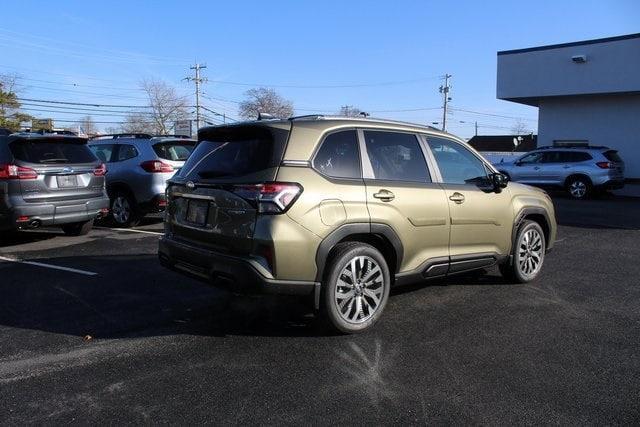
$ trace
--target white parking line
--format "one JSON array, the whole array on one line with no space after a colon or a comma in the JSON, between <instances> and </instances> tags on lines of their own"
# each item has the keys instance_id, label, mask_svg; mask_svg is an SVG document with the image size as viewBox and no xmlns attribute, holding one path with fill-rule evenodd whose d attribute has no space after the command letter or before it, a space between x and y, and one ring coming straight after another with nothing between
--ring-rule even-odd
<instances>
[{"instance_id":1,"label":"white parking line","mask_svg":"<svg viewBox=\"0 0 640 427\"><path fill-rule=\"evenodd\" d=\"M93 227L98 229L107 230L123 231L128 232L134 232L146 234L157 235L162 235L165 233L151 231L135 229L127 228L121 228L101 227Z\"/></svg>"},{"instance_id":2,"label":"white parking line","mask_svg":"<svg viewBox=\"0 0 640 427\"><path fill-rule=\"evenodd\" d=\"M29 261L16 259L0 256L0 260L2 260L10 262L23 264L32 265L40 267L54 269L64 271L91 276L95 276L99 274L98 273L71 268L53 265L34 261Z\"/></svg>"}]
</instances>

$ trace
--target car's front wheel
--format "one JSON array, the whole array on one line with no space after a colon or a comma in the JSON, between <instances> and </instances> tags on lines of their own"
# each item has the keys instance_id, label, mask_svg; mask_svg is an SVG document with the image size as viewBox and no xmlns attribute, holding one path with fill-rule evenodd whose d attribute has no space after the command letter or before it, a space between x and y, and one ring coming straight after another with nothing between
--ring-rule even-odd
<instances>
[{"instance_id":1,"label":"car's front wheel","mask_svg":"<svg viewBox=\"0 0 640 427\"><path fill-rule=\"evenodd\" d=\"M388 300L390 284L390 273L385 259L378 250L367 244L356 242L347 242L337 246L329 264L322 286L320 314L329 328L344 333L354 333L361 332L369 328L380 318Z\"/></svg>"},{"instance_id":2,"label":"car's front wheel","mask_svg":"<svg viewBox=\"0 0 640 427\"><path fill-rule=\"evenodd\" d=\"M536 221L525 220L519 228L511 256L512 260L500 266L500 271L505 278L509 281L519 283L526 283L535 279L540 273L544 260L546 248L546 243L544 233L540 225Z\"/></svg>"}]
</instances>

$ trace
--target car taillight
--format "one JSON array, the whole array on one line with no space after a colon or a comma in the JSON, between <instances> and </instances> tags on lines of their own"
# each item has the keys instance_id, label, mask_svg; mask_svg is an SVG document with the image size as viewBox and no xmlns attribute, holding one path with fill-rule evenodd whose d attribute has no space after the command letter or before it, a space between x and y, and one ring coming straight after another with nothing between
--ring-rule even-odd
<instances>
[{"instance_id":1,"label":"car taillight","mask_svg":"<svg viewBox=\"0 0 640 427\"><path fill-rule=\"evenodd\" d=\"M604 169L609 169L613 167L612 163L610 162L597 162L596 165L601 168Z\"/></svg>"},{"instance_id":2,"label":"car taillight","mask_svg":"<svg viewBox=\"0 0 640 427\"><path fill-rule=\"evenodd\" d=\"M285 212L296 200L303 190L302 186L296 183L269 182L265 183L244 185L234 185L233 192L246 200L256 203L259 213L278 214Z\"/></svg>"},{"instance_id":3,"label":"car taillight","mask_svg":"<svg viewBox=\"0 0 640 427\"><path fill-rule=\"evenodd\" d=\"M107 172L107 169L105 164L103 163L96 168L95 168L93 172L94 176L105 176Z\"/></svg>"},{"instance_id":4,"label":"car taillight","mask_svg":"<svg viewBox=\"0 0 640 427\"><path fill-rule=\"evenodd\" d=\"M0 164L0 179L18 179L22 180L33 179L37 179L38 175L36 171L30 168L9 164Z\"/></svg>"},{"instance_id":5,"label":"car taillight","mask_svg":"<svg viewBox=\"0 0 640 427\"><path fill-rule=\"evenodd\" d=\"M141 163L140 165L146 172L153 173L165 173L174 171L173 166L158 160L151 160Z\"/></svg>"}]
</instances>

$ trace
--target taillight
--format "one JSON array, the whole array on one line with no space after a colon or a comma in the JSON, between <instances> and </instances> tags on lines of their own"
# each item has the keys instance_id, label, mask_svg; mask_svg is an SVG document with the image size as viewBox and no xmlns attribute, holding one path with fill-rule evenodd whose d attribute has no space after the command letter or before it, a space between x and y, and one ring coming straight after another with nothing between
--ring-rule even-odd
<instances>
[{"instance_id":1,"label":"taillight","mask_svg":"<svg viewBox=\"0 0 640 427\"><path fill-rule=\"evenodd\" d=\"M174 171L173 166L158 160L151 160L141 163L140 165L146 172L153 173L165 173Z\"/></svg>"},{"instance_id":2,"label":"taillight","mask_svg":"<svg viewBox=\"0 0 640 427\"><path fill-rule=\"evenodd\" d=\"M107 169L105 164L103 163L101 164L95 168L93 172L94 176L105 176L107 172Z\"/></svg>"},{"instance_id":3,"label":"taillight","mask_svg":"<svg viewBox=\"0 0 640 427\"><path fill-rule=\"evenodd\" d=\"M299 184L295 183L268 182L268 183L253 184L247 185L234 185L233 192L246 200L256 203L259 213L278 214L285 212L295 201L302 192L303 188Z\"/></svg>"},{"instance_id":4,"label":"taillight","mask_svg":"<svg viewBox=\"0 0 640 427\"><path fill-rule=\"evenodd\" d=\"M17 179L24 180L33 179L37 179L38 175L36 171L30 168L9 164L0 164L0 179Z\"/></svg>"},{"instance_id":5,"label":"taillight","mask_svg":"<svg viewBox=\"0 0 640 427\"><path fill-rule=\"evenodd\" d=\"M609 169L613 167L612 163L610 162L597 162L596 165L601 168L604 169Z\"/></svg>"}]
</instances>

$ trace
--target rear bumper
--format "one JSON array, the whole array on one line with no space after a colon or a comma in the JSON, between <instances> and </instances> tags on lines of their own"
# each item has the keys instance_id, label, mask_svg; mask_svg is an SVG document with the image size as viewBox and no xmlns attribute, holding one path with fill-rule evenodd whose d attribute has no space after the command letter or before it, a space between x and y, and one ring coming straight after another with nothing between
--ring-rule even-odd
<instances>
[{"instance_id":1,"label":"rear bumper","mask_svg":"<svg viewBox=\"0 0 640 427\"><path fill-rule=\"evenodd\" d=\"M184 243L175 241L165 236L159 241L159 257L161 265L173 270L199 279L213 286L222 288L235 293L250 294L310 295L319 284L315 282L306 281L279 280L272 277L267 269L263 267L254 259L246 257L238 257L194 247Z\"/></svg>"},{"instance_id":2,"label":"rear bumper","mask_svg":"<svg viewBox=\"0 0 640 427\"><path fill-rule=\"evenodd\" d=\"M5 230L13 230L32 227L34 223L37 226L51 226L88 221L97 217L103 214L104 210L109 208L109 198L105 196L98 198L62 202L46 203L24 203L12 205L6 202L0 211L0 229ZM25 221L20 217L26 217Z\"/></svg>"}]
</instances>

